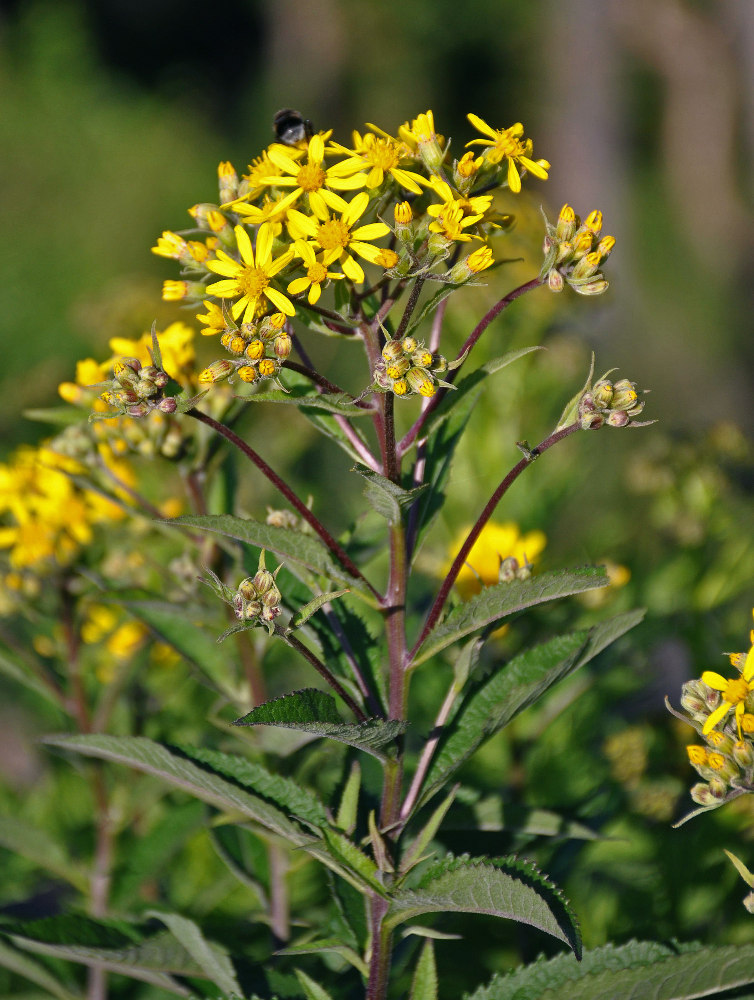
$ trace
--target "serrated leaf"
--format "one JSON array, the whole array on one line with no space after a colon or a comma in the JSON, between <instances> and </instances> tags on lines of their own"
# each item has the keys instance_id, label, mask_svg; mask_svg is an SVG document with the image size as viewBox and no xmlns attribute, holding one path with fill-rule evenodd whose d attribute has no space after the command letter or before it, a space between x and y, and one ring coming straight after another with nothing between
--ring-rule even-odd
<instances>
[{"instance_id":1,"label":"serrated leaf","mask_svg":"<svg viewBox=\"0 0 754 1000\"><path fill-rule=\"evenodd\" d=\"M236 397L247 402L279 403L299 406L349 417L369 416L371 412L368 408L355 405L351 396L346 393L330 394L326 393L318 394L312 391L311 383L305 386L301 385L289 386L286 392L275 390L255 393Z\"/></svg>"},{"instance_id":2,"label":"serrated leaf","mask_svg":"<svg viewBox=\"0 0 754 1000\"><path fill-rule=\"evenodd\" d=\"M481 592L452 610L441 623L430 632L411 666L416 666L449 645L483 627L497 622L524 609L589 590L609 586L609 580L603 567L583 567L575 570L551 571L535 575L525 580L515 580L486 587Z\"/></svg>"},{"instance_id":3,"label":"serrated leaf","mask_svg":"<svg viewBox=\"0 0 754 1000\"><path fill-rule=\"evenodd\" d=\"M26 954L15 949L0 940L0 966L1 966L39 986L48 994L60 1000L83 1000L82 994L78 992L74 993L57 979L44 965L32 959Z\"/></svg>"},{"instance_id":4,"label":"serrated leaf","mask_svg":"<svg viewBox=\"0 0 754 1000\"><path fill-rule=\"evenodd\" d=\"M286 631L289 632L299 628L308 621L310 617L314 614L324 605L350 592L347 588L319 595L302 607L297 610L292 617Z\"/></svg>"},{"instance_id":5,"label":"serrated leaf","mask_svg":"<svg viewBox=\"0 0 754 1000\"><path fill-rule=\"evenodd\" d=\"M258 706L249 713L233 723L239 726L270 725L293 729L336 740L362 750L381 760L387 756L382 749L392 743L407 727L408 723L400 720L369 719L358 723L344 723L337 712L335 699L330 695L315 689L305 689L277 698Z\"/></svg>"},{"instance_id":6,"label":"serrated leaf","mask_svg":"<svg viewBox=\"0 0 754 1000\"><path fill-rule=\"evenodd\" d=\"M584 953L582 963L577 962L572 955L561 955L549 960L541 958L532 964L507 975L496 975L489 984L465 996L465 1000L521 1000L562 1000L567 996L578 996L580 1000L603 1000L607 997L629 997L633 1000L691 1000L702 997L715 997L734 989L741 989L754 983L754 945L707 947L696 944L666 944L634 941L619 947L609 945ZM749 1000L754 993L735 994L743 1000Z\"/></svg>"},{"instance_id":7,"label":"serrated leaf","mask_svg":"<svg viewBox=\"0 0 754 1000\"><path fill-rule=\"evenodd\" d=\"M439 746L426 778L423 794L424 801L437 789L443 786L454 771L487 739L503 728L525 708L534 702L551 686L589 661L616 639L636 625L643 616L643 610L617 616L593 628L558 637L519 654L469 692L462 703Z\"/></svg>"},{"instance_id":8,"label":"serrated leaf","mask_svg":"<svg viewBox=\"0 0 754 1000\"><path fill-rule=\"evenodd\" d=\"M222 810L240 813L297 846L306 846L313 840L274 805L195 764L183 755L143 737L117 737L100 735L48 736L44 741L49 745L126 765L159 778Z\"/></svg>"},{"instance_id":9,"label":"serrated leaf","mask_svg":"<svg viewBox=\"0 0 754 1000\"><path fill-rule=\"evenodd\" d=\"M0 846L17 853L73 885L81 892L86 892L88 885L87 875L83 868L66 857L59 843L45 831L10 816L0 816Z\"/></svg>"},{"instance_id":10,"label":"serrated leaf","mask_svg":"<svg viewBox=\"0 0 754 1000\"><path fill-rule=\"evenodd\" d=\"M155 936L143 942L120 948L111 949L72 944L53 944L14 935L12 939L18 946L35 953L80 963L88 966L97 965L107 970L149 983L178 996L189 997L193 994L171 977L171 974L204 977L203 970L172 935L166 932Z\"/></svg>"},{"instance_id":11,"label":"serrated leaf","mask_svg":"<svg viewBox=\"0 0 754 1000\"><path fill-rule=\"evenodd\" d=\"M438 992L438 985L437 972L432 941L428 939L423 947L415 969L410 996L410 1000L437 1000Z\"/></svg>"},{"instance_id":12,"label":"serrated leaf","mask_svg":"<svg viewBox=\"0 0 754 1000\"><path fill-rule=\"evenodd\" d=\"M306 995L306 1000L332 1000L331 995L321 986L300 970L296 968L295 973Z\"/></svg>"},{"instance_id":13,"label":"serrated leaf","mask_svg":"<svg viewBox=\"0 0 754 1000\"><path fill-rule=\"evenodd\" d=\"M319 939L313 941L291 945L276 951L275 955L294 956L306 954L336 954L357 969L364 978L368 978L368 967L359 954L352 948L335 939Z\"/></svg>"},{"instance_id":14,"label":"serrated leaf","mask_svg":"<svg viewBox=\"0 0 754 1000\"><path fill-rule=\"evenodd\" d=\"M227 994L242 996L242 991L236 977L234 968L225 950L215 943L207 940L199 927L195 922L177 914L151 910L146 914L162 922L180 944L202 969L203 975Z\"/></svg>"},{"instance_id":15,"label":"serrated leaf","mask_svg":"<svg viewBox=\"0 0 754 1000\"><path fill-rule=\"evenodd\" d=\"M353 589L359 591L363 588L363 582L356 580L340 567L325 545L315 536L286 528L276 527L251 519L241 518L230 515L184 515L165 522L172 525L198 528L226 535L249 545L265 548L287 559L304 566L312 572L345 582Z\"/></svg>"},{"instance_id":16,"label":"serrated leaf","mask_svg":"<svg viewBox=\"0 0 754 1000\"><path fill-rule=\"evenodd\" d=\"M339 831L332 829L324 829L322 833L323 842L329 852L341 866L346 868L359 878L361 882L383 897L387 895L378 874L378 868L374 861L365 854L347 837Z\"/></svg>"},{"instance_id":17,"label":"serrated leaf","mask_svg":"<svg viewBox=\"0 0 754 1000\"><path fill-rule=\"evenodd\" d=\"M182 745L177 748L195 763L209 767L213 772L240 784L244 788L271 801L284 809L291 815L315 826L327 826L328 818L325 808L313 793L299 785L291 779L271 772L262 766L243 757L211 749L197 748Z\"/></svg>"},{"instance_id":18,"label":"serrated leaf","mask_svg":"<svg viewBox=\"0 0 754 1000\"><path fill-rule=\"evenodd\" d=\"M361 465L357 465L351 471L355 472L366 480L363 494L373 510L392 524L398 523L403 512L409 509L423 492L429 487L427 483L413 489L407 490L378 473Z\"/></svg>"},{"instance_id":19,"label":"serrated leaf","mask_svg":"<svg viewBox=\"0 0 754 1000\"><path fill-rule=\"evenodd\" d=\"M578 957L582 946L574 915L559 889L530 862L513 858L490 859L456 858L449 857L429 868L416 888L398 890L392 896L387 922L392 926L423 913L451 911L485 914L514 920L534 926L567 944Z\"/></svg>"}]
</instances>

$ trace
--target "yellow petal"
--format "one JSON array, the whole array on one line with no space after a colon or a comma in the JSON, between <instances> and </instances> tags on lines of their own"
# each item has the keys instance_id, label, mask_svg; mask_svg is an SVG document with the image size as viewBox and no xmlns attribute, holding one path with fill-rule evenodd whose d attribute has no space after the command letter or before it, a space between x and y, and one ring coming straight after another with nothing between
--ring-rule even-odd
<instances>
[{"instance_id":1,"label":"yellow petal","mask_svg":"<svg viewBox=\"0 0 754 1000\"><path fill-rule=\"evenodd\" d=\"M249 236L245 228L241 224L234 227L238 248L241 256L244 262L251 267L255 266L253 250Z\"/></svg>"},{"instance_id":2,"label":"yellow petal","mask_svg":"<svg viewBox=\"0 0 754 1000\"><path fill-rule=\"evenodd\" d=\"M704 671L701 677L702 682L715 689L721 691L725 691L729 683L730 680L717 673L712 671Z\"/></svg>"},{"instance_id":3,"label":"yellow petal","mask_svg":"<svg viewBox=\"0 0 754 1000\"><path fill-rule=\"evenodd\" d=\"M712 712L704 724L702 732L705 735L711 731L717 723L720 720L725 717L732 706L729 702L723 701L720 706Z\"/></svg>"}]
</instances>

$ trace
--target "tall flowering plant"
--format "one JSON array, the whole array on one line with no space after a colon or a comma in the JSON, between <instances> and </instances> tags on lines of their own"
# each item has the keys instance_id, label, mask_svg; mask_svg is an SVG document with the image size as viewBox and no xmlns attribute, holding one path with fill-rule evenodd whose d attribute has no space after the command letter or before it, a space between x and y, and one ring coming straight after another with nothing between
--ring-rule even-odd
<instances>
[{"instance_id":1,"label":"tall flowering plant","mask_svg":"<svg viewBox=\"0 0 754 1000\"><path fill-rule=\"evenodd\" d=\"M527 176L546 180L550 165L535 155L521 123L500 130L469 114L478 134L456 158L429 111L390 134L371 124L345 145L288 109L276 116L276 139L240 176L230 163L219 164L219 200L191 207L192 229L163 232L153 251L178 263L181 275L166 280L162 297L190 307L219 355L197 371L191 328L180 323L136 341L115 343L109 362L82 361L75 382L60 388L67 401L92 413L88 424L72 424L44 447L75 465L75 489L105 498L59 526L41 554L30 550L24 531L30 502L15 486L16 467L4 469L6 525L0 537L11 563L4 581L20 602L40 592L33 581L54 578L64 606L70 675L48 685L78 732L47 738L50 747L97 760L91 777L96 807L96 850L89 881L87 921L6 927L15 967L52 982L50 968L30 965L28 951L89 965L88 997L105 997L112 970L149 983L159 996L434 998L444 995L434 955L447 911L505 918L557 940L574 954L499 977L473 995L481 1000L536 994L567 984L587 996L623 996L639 982L688 981L709 957L657 944L591 952L583 966L579 925L560 888L529 859L449 853L445 831L477 801L458 773L477 750L534 702L628 631L642 616L630 613L499 653L499 630L528 609L608 585L602 567L538 572L534 564L546 538L492 520L506 494L535 461L582 430L635 426L645 404L632 381L590 374L555 426L536 446L520 440L518 462L490 475L497 485L468 517L437 583L421 575L416 558L443 508L451 467L476 402L497 374L536 347L501 354L475 366L475 348L482 337L499 342L498 316L525 294L606 292L604 265L616 241L603 233L600 211L581 219L568 204L545 226L542 268L522 285L506 290L501 245L515 220L496 201L499 192L518 195ZM245 895L246 930L227 932L175 911L154 864L143 882L111 861L141 804L111 790L102 761L123 765L194 797L210 808L209 838ZM154 632L168 653L202 672L213 692L212 727L199 747L151 738L158 723L114 711L113 680L128 690L128 669L82 677L88 645L129 663ZM260 406L290 412L341 448L362 487L366 517L337 533L332 512L277 470L258 433L241 429L243 411ZM73 579L87 561L88 534L77 526L91 508L93 521L126 515L139 524L131 545L155 529L170 553L145 544L152 561L119 561L117 587L87 566L87 589ZM445 342L444 323L451 298L481 284L500 289L454 353ZM266 478L281 507L243 516L227 475L227 454L235 455L244 476ZM335 337L357 350L346 385L334 382L316 363L317 337ZM268 647L308 673L305 686L269 699L264 667ZM226 621L217 644L207 642L196 575ZM190 512L176 515L169 477L149 475L157 462L173 463ZM149 844L166 859L173 826L170 812ZM118 633L117 615L124 611L140 626L135 636ZM314 740L322 749L314 768L306 755ZM52 633L38 648L49 653L58 637ZM69 555L63 567L50 558L62 548Z\"/></svg>"}]
</instances>

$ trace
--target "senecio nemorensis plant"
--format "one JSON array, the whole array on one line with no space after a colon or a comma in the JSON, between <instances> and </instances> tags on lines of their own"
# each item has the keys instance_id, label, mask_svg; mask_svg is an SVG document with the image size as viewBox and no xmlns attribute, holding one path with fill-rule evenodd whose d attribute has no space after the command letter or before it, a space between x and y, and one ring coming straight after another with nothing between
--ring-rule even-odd
<instances>
[{"instance_id":1,"label":"senecio nemorensis plant","mask_svg":"<svg viewBox=\"0 0 754 1000\"><path fill-rule=\"evenodd\" d=\"M75 381L60 387L65 400L92 413L45 444L44 461L32 475L27 455L5 470L9 482L35 482L34 495L46 497L44 536L6 527L2 542L16 562L5 583L22 595L51 593L53 583L33 583L33 571L50 555L69 568L62 606L72 687L49 683L79 731L47 740L73 757L99 758L91 775L98 831L86 934L70 923L67 941L16 927L12 946L89 965L88 997L105 998L112 971L142 980L145 996L454 1000L438 978L435 950L448 912L519 922L537 948L556 938L563 952L478 985L472 956L466 971L473 1000L549 997L703 997L753 981L735 950L641 942L583 952L577 920L559 887L526 857L448 854L446 831L462 813L468 831L480 795L458 781L459 770L487 740L640 621L641 613L622 614L594 627L546 635L504 657L484 651L504 624L528 609L609 584L602 567L537 572L537 544L496 552L494 579L476 569L473 556L507 493L531 466L578 432L639 426L644 403L632 380L590 374L552 431L537 444L520 441L516 464L490 473L497 484L458 542L438 582L417 573L416 557L452 488L449 473L475 405L503 369L536 348L502 351L499 316L523 296L572 291L596 297L609 288L604 269L615 244L596 209L581 217L567 204L544 227L543 266L519 287L506 287L505 237L515 219L495 208L497 191L511 203L529 176L545 181L551 164L537 157L521 123L500 129L469 113L472 136L452 146L427 111L391 134L371 124L347 146L288 109L275 116L275 141L242 173L221 162L218 203L194 205L192 230L163 233L153 250L181 268L164 286L163 298L190 307L220 356L196 371L192 329L182 322L134 341L115 338L108 362L81 361ZM226 932L169 908L152 886L153 907L129 910L110 889L117 810L126 808L102 780L102 760L109 776L142 772L198 799L210 809L207 835L248 896L248 922ZM148 626L195 665L210 647L222 651L231 683L211 678L218 697L208 739L222 733L222 749L157 743L112 710L127 672L97 678L111 684L94 708L76 667L78 648L106 632L113 659L149 639ZM119 553L117 590L133 619L118 626L112 606L90 605L77 647L75 603L84 586L106 590L105 569L73 587L71 567L102 525L113 532L135 506L158 530L202 555L188 574L228 627L205 639L192 604L130 600L145 564ZM323 434L343 451L363 493L364 512L345 533L332 526L345 471L330 478L329 507L289 484L257 433L240 430L239 416L264 407ZM747 722L753 709L717 675L707 675L684 694L684 706L710 746L690 749L706 784L694 794L704 805L738 793L735 774L752 774ZM134 458L181 463L193 513L143 500L131 463ZM281 506L253 515L233 502L233 477L212 492L229 454L254 483L266 478ZM495 303L469 326L460 349L450 349L442 332L451 301L481 284ZM271 699L260 695L259 650L269 643L311 683ZM318 337L340 338L353 362L345 385L335 384L316 365ZM336 754L340 778L318 789L315 770ZM475 365L475 347L483 336L494 359ZM169 821L154 841L168 865ZM422 681L436 703L412 708ZM752 684L751 652L738 687ZM292 887L306 883L301 912ZM319 759L297 751L323 747Z\"/></svg>"}]
</instances>

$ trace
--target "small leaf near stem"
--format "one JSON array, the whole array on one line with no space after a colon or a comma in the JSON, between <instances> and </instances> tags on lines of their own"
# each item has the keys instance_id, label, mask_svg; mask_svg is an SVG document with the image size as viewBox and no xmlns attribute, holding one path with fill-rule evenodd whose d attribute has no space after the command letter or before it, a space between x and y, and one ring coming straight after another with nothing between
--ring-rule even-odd
<instances>
[{"instance_id":1,"label":"small leaf near stem","mask_svg":"<svg viewBox=\"0 0 754 1000\"><path fill-rule=\"evenodd\" d=\"M446 578L443 582L428 614L422 631L409 655L409 662L412 660L437 622L454 583L472 547L503 496L524 470L542 453L571 434L581 429L579 423L575 423L558 431L553 432L534 449L528 449L522 458L505 476L493 494L471 530L456 556Z\"/></svg>"},{"instance_id":2,"label":"small leaf near stem","mask_svg":"<svg viewBox=\"0 0 754 1000\"><path fill-rule=\"evenodd\" d=\"M326 682L343 700L348 706L359 721L366 721L367 716L351 696L347 693L338 680L324 664L320 661L318 657L294 636L281 627L276 625L273 633L280 638L304 657L315 669Z\"/></svg>"}]
</instances>

